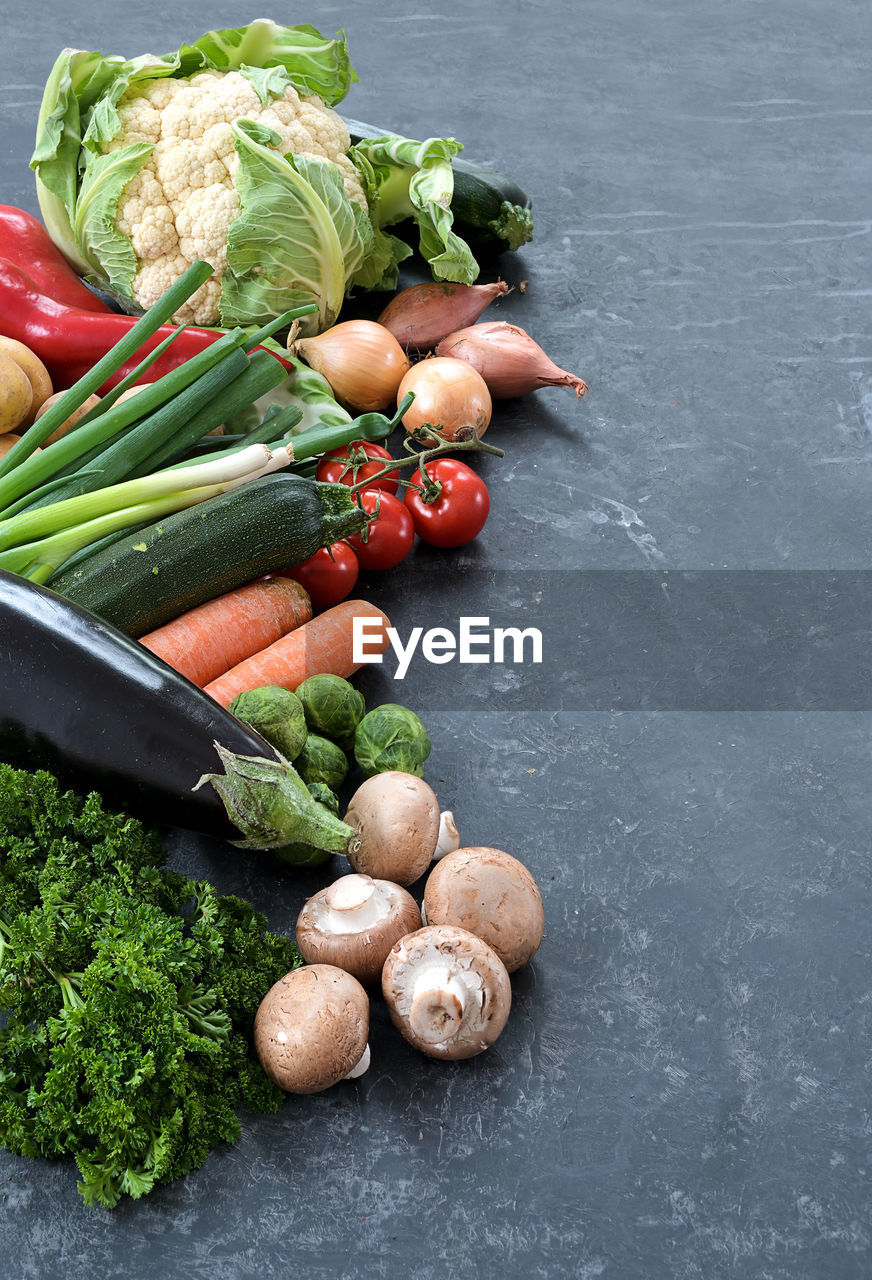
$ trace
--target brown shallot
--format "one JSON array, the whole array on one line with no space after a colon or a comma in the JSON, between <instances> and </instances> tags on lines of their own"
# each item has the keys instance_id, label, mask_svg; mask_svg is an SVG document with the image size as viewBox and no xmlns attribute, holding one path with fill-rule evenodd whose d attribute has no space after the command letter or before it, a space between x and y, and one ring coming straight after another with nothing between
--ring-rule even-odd
<instances>
[{"instance_id":1,"label":"brown shallot","mask_svg":"<svg viewBox=\"0 0 872 1280\"><path fill-rule=\"evenodd\" d=\"M399 385L411 366L411 362L393 335L383 326L373 321L359 319L342 322L315 336L296 340L292 333L289 337L289 353L303 360L326 379L338 401L360 412L382 411L393 405Z\"/></svg>"},{"instance_id":2,"label":"brown shallot","mask_svg":"<svg viewBox=\"0 0 872 1280\"><path fill-rule=\"evenodd\" d=\"M426 351L433 347L449 334L475 322L491 302L509 292L509 285L501 280L489 285L466 285L457 283L432 281L410 286L397 294L378 317L378 323L389 329L404 349Z\"/></svg>"},{"instance_id":3,"label":"brown shallot","mask_svg":"<svg viewBox=\"0 0 872 1280\"><path fill-rule=\"evenodd\" d=\"M476 369L482 376L493 398L500 399L521 396L535 389L548 386L567 386L575 389L579 400L589 388L581 378L558 367L535 341L520 327L504 322L487 322L468 327L448 335L437 347L437 356L461 359Z\"/></svg>"}]
</instances>

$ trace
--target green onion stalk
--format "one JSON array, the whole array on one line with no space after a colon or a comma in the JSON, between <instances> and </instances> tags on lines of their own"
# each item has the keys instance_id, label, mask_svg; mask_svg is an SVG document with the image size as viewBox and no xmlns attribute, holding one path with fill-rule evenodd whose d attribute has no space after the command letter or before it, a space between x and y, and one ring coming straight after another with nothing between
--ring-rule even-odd
<instances>
[{"instance_id":1,"label":"green onion stalk","mask_svg":"<svg viewBox=\"0 0 872 1280\"><path fill-rule=\"evenodd\" d=\"M199 260L192 264L152 307L136 322L113 348L103 357L33 424L0 462L0 477L7 475L34 452L77 409L123 364L134 356L144 342L166 323L213 274L213 268L206 262Z\"/></svg>"},{"instance_id":2,"label":"green onion stalk","mask_svg":"<svg viewBox=\"0 0 872 1280\"><path fill-rule=\"evenodd\" d=\"M41 449L47 439L188 300L212 273L210 264L200 261L192 265L104 356L29 428L0 462L0 516L10 517L17 512L143 474L142 465L154 457L157 466L175 458L173 438L189 421L194 439L218 424L225 404L236 412L279 383L285 376L284 365L272 355L255 349L281 326L315 309L315 303L294 308L256 331L239 328L218 336L213 344L154 382L143 384L138 395L121 403L120 398L183 330L178 329L139 363L129 376L58 440Z\"/></svg>"},{"instance_id":3,"label":"green onion stalk","mask_svg":"<svg viewBox=\"0 0 872 1280\"><path fill-rule=\"evenodd\" d=\"M292 459L289 451L281 448L273 450L262 444L211 462L206 462L182 472L166 471L72 498L0 522L0 568L43 584L74 554L103 537L169 515L287 466Z\"/></svg>"}]
</instances>

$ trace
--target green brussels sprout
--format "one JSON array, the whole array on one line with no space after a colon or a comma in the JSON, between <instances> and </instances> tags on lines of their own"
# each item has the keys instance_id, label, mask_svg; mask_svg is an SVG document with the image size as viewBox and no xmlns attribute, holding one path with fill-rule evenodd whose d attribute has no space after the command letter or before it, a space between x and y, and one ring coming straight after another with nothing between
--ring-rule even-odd
<instances>
[{"instance_id":1,"label":"green brussels sprout","mask_svg":"<svg viewBox=\"0 0 872 1280\"><path fill-rule=\"evenodd\" d=\"M297 688L297 695L301 702L309 730L350 748L353 743L355 731L365 712L365 702L361 693L345 679L331 674L320 674L307 679Z\"/></svg>"},{"instance_id":2,"label":"green brussels sprout","mask_svg":"<svg viewBox=\"0 0 872 1280\"><path fill-rule=\"evenodd\" d=\"M331 788L321 782L313 782L308 784L308 790L314 799L329 809L338 817L339 811L339 801L338 797Z\"/></svg>"},{"instance_id":3,"label":"green brussels sprout","mask_svg":"<svg viewBox=\"0 0 872 1280\"><path fill-rule=\"evenodd\" d=\"M332 790L336 790L342 785L350 764L343 750L333 742L316 734L310 734L302 750L293 762L296 771L307 785L321 783Z\"/></svg>"},{"instance_id":4,"label":"green brussels sprout","mask_svg":"<svg viewBox=\"0 0 872 1280\"><path fill-rule=\"evenodd\" d=\"M288 761L292 761L298 756L306 741L308 732L303 706L295 693L281 686L264 686L238 694L229 705L228 710L255 730Z\"/></svg>"},{"instance_id":5,"label":"green brussels sprout","mask_svg":"<svg viewBox=\"0 0 872 1280\"><path fill-rule=\"evenodd\" d=\"M373 709L360 722L355 733L354 752L357 761L367 778L379 773L396 770L423 777L423 765L430 753L431 743L424 725L415 713L400 705L387 703Z\"/></svg>"}]
</instances>

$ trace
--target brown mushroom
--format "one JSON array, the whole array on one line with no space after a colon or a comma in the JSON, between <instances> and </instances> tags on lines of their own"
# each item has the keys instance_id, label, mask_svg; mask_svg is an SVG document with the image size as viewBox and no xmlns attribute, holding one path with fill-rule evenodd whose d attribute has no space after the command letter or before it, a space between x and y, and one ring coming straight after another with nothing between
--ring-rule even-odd
<instances>
[{"instance_id":1,"label":"brown mushroom","mask_svg":"<svg viewBox=\"0 0 872 1280\"><path fill-rule=\"evenodd\" d=\"M497 952L510 973L529 961L538 949L544 934L544 909L540 891L530 871L517 859L503 851L487 847L467 847L449 853L435 865L426 883L422 915L428 924L452 924L468 930L483 939Z\"/></svg>"},{"instance_id":2,"label":"brown mushroom","mask_svg":"<svg viewBox=\"0 0 872 1280\"><path fill-rule=\"evenodd\" d=\"M369 1064L368 1034L369 1024L369 1000L361 984L347 972L331 965L315 964L294 970L284 975L265 995L255 1015L254 1038L256 1051L266 1074L286 1092L304 1094L319 1092L346 1078L355 1078L366 1070Z\"/></svg>"},{"instance_id":3,"label":"brown mushroom","mask_svg":"<svg viewBox=\"0 0 872 1280\"><path fill-rule=\"evenodd\" d=\"M325 962L340 967L363 983L372 983L378 980L390 949L399 938L421 926L421 916L417 903L405 889L389 881L361 874L350 874L342 877L307 900L298 917L296 927L297 946L307 963Z\"/></svg>"},{"instance_id":4,"label":"brown mushroom","mask_svg":"<svg viewBox=\"0 0 872 1280\"><path fill-rule=\"evenodd\" d=\"M344 821L360 834L360 847L348 857L355 871L406 886L411 884L423 874L432 860L438 839L440 816L438 803L434 792L424 780L414 775L398 771L388 771L369 778L356 791L350 802Z\"/></svg>"},{"instance_id":5,"label":"brown mushroom","mask_svg":"<svg viewBox=\"0 0 872 1280\"><path fill-rule=\"evenodd\" d=\"M413 932L396 943L385 962L381 984L392 1020L407 1041L428 1056L445 1060L469 1058L487 1049L503 1031L511 1006L511 986L508 972L496 953L483 941L467 930L447 925L432 925Z\"/></svg>"}]
</instances>

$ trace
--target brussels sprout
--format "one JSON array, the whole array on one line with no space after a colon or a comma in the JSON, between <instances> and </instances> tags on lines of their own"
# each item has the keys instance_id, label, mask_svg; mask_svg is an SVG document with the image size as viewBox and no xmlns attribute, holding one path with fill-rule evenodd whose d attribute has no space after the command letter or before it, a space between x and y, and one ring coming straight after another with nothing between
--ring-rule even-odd
<instances>
[{"instance_id":1,"label":"brussels sprout","mask_svg":"<svg viewBox=\"0 0 872 1280\"><path fill-rule=\"evenodd\" d=\"M339 811L339 800L337 795L325 784L321 782L313 782L308 784L308 790L314 799L329 809L338 817Z\"/></svg>"},{"instance_id":2,"label":"brussels sprout","mask_svg":"<svg viewBox=\"0 0 872 1280\"><path fill-rule=\"evenodd\" d=\"M293 762L294 768L307 785L322 783L333 791L340 787L348 771L349 765L348 759L342 749L333 742L316 734L310 734L302 750Z\"/></svg>"},{"instance_id":3,"label":"brussels sprout","mask_svg":"<svg viewBox=\"0 0 872 1280\"><path fill-rule=\"evenodd\" d=\"M365 702L363 696L346 679L330 674L320 674L307 679L298 687L297 695L302 704L307 724L310 730L350 748L354 739L355 730L365 714Z\"/></svg>"},{"instance_id":4,"label":"brussels sprout","mask_svg":"<svg viewBox=\"0 0 872 1280\"><path fill-rule=\"evenodd\" d=\"M296 694L280 686L264 686L238 694L228 706L230 712L253 728L288 761L293 761L299 754L305 743L307 736L306 721L302 704Z\"/></svg>"},{"instance_id":5,"label":"brussels sprout","mask_svg":"<svg viewBox=\"0 0 872 1280\"><path fill-rule=\"evenodd\" d=\"M360 722L355 733L354 752L357 761L367 778L379 773L395 770L423 777L423 765L430 753L431 745L426 729L417 715L403 706L388 703L373 709Z\"/></svg>"}]
</instances>

